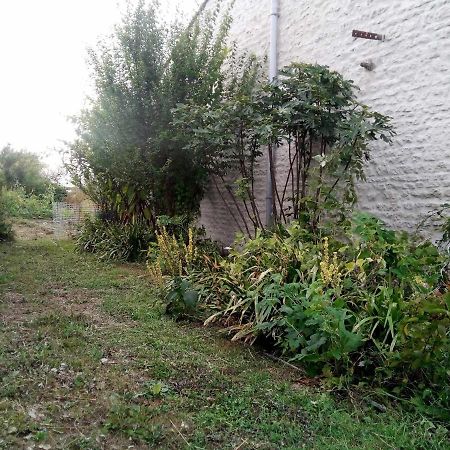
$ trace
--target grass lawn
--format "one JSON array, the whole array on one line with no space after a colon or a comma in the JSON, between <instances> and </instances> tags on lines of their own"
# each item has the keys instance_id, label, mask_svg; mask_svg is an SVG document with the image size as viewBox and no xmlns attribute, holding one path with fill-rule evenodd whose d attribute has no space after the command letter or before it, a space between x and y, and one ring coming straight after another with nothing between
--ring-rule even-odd
<instances>
[{"instance_id":1,"label":"grass lawn","mask_svg":"<svg viewBox=\"0 0 450 450\"><path fill-rule=\"evenodd\" d=\"M417 414L406 412L398 405L391 406L384 412L378 411L356 396L352 399L339 399L295 370L266 358L253 348L231 343L219 336L217 330L186 323L177 323L162 314L143 270L138 266L101 263L91 256L75 254L71 243L41 239L0 245L0 449L139 449L150 448L173 449L369 449L428 449L449 448L448 434L444 428Z\"/></svg>"}]
</instances>

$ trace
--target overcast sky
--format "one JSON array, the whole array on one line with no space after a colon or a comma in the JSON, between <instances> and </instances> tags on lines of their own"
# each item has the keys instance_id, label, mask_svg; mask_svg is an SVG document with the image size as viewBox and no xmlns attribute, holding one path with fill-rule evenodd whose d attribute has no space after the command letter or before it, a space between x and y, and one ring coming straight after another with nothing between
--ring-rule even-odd
<instances>
[{"instance_id":1,"label":"overcast sky","mask_svg":"<svg viewBox=\"0 0 450 450\"><path fill-rule=\"evenodd\" d=\"M67 121L67 117L78 113L83 106L86 95L92 92L86 60L86 48L94 45L100 36L110 33L114 24L119 21L127 0L0 0L0 51L1 59L0 82L0 149L8 142L15 148L29 150L43 155L47 163L55 169L60 163L60 157L54 149L61 148L61 142L73 138L73 125ZM162 0L164 16L169 18L174 15L177 7L182 10L185 18L191 17L195 12L199 0Z\"/></svg>"}]
</instances>

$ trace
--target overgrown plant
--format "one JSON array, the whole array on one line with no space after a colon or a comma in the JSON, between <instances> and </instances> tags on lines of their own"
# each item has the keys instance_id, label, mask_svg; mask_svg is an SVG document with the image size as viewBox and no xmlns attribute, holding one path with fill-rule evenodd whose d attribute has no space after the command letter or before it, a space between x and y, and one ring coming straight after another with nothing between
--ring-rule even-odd
<instances>
[{"instance_id":1,"label":"overgrown plant","mask_svg":"<svg viewBox=\"0 0 450 450\"><path fill-rule=\"evenodd\" d=\"M99 218L87 218L80 228L80 231L76 239L76 246L79 251L94 253L101 259L109 259L123 261L144 261L149 243L154 240L154 231L144 222L137 222L125 224L119 222L106 220Z\"/></svg>"},{"instance_id":2,"label":"overgrown plant","mask_svg":"<svg viewBox=\"0 0 450 450\"><path fill-rule=\"evenodd\" d=\"M3 193L2 189L0 187L0 242L3 241L9 240L13 237L12 228L6 209L4 204Z\"/></svg>"},{"instance_id":3,"label":"overgrown plant","mask_svg":"<svg viewBox=\"0 0 450 450\"><path fill-rule=\"evenodd\" d=\"M172 276L183 276L198 260L198 250L195 244L194 232L193 228L189 228L188 234L187 243L181 238L178 238L174 235L169 234L164 226L156 234L156 242L150 245L147 264L149 272L153 281L157 284L161 284L165 275Z\"/></svg>"},{"instance_id":4,"label":"overgrown plant","mask_svg":"<svg viewBox=\"0 0 450 450\"><path fill-rule=\"evenodd\" d=\"M152 283L162 291L166 306L166 311L172 315L179 316L196 313L198 295L188 279L188 275L193 272L201 271L203 266L211 262L220 254L216 243L204 238L202 229L196 229L191 226L185 236L181 233L177 235L168 231L165 226L161 226L156 234L156 242L150 244L147 259L147 267Z\"/></svg>"},{"instance_id":5,"label":"overgrown plant","mask_svg":"<svg viewBox=\"0 0 450 450\"><path fill-rule=\"evenodd\" d=\"M55 191L50 187L43 193L39 195L27 192L22 186L15 187L17 188L2 191L3 199L3 206L8 215L15 218L34 219L50 219L52 216L52 205L55 198Z\"/></svg>"},{"instance_id":6,"label":"overgrown plant","mask_svg":"<svg viewBox=\"0 0 450 450\"><path fill-rule=\"evenodd\" d=\"M157 3L140 1L135 8L130 6L125 16L112 37L100 43L97 49L89 52L96 94L89 107L77 118L78 138L71 146L68 167L75 182L81 187L104 209L115 215L123 223L146 221L155 228L158 215L188 215L192 218L197 214L206 181L206 173L202 165L185 150L186 136L171 125L173 108L179 103L190 100L196 104L209 104L220 95L223 76L222 66L228 54L225 41L229 23L228 15L219 23L219 7L201 16L185 31L174 25L169 32L158 16Z\"/></svg>"},{"instance_id":7,"label":"overgrown plant","mask_svg":"<svg viewBox=\"0 0 450 450\"><path fill-rule=\"evenodd\" d=\"M255 170L267 148L272 189L273 224L283 224L296 219L316 230L325 210L336 212L336 206L351 205L355 202L354 180L364 178L363 162L370 157L370 142L379 139L389 143L393 133L389 118L372 110L355 99L355 87L352 82L324 66L293 63L281 71L277 82L272 84L247 76L253 83L247 84L243 83L244 89L233 90L218 103L203 105L186 104L178 107L175 123L189 133L190 139L187 147L203 162L219 192L221 187L215 182L218 177L234 203L230 209L240 227L244 227L248 235L254 234L255 229L265 229L255 191L257 182ZM288 171L282 176L276 174L274 161L276 153L280 151L287 153ZM235 179L234 183L229 181L230 177Z\"/></svg>"},{"instance_id":8,"label":"overgrown plant","mask_svg":"<svg viewBox=\"0 0 450 450\"><path fill-rule=\"evenodd\" d=\"M318 239L297 222L273 232L258 231L256 237L245 241L228 257L204 266L199 272L194 270L182 280L198 295L198 302L214 311L206 323L215 321L224 325L234 340L242 339L251 343L258 339L268 340L287 356L299 362L312 373L321 373L336 380L366 383L371 386L381 386L399 395L409 396L430 414L445 417L450 405L450 293L435 291L443 279L441 269L446 263L445 257L430 243L415 244L407 234L388 230L380 221L365 214L358 214L340 231L334 226L322 230L324 236Z\"/></svg>"}]
</instances>

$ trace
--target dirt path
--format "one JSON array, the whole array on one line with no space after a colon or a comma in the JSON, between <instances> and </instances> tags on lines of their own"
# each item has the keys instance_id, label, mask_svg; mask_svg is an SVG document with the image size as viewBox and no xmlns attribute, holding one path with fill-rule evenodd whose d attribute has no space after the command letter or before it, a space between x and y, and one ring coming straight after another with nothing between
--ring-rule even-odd
<instances>
[{"instance_id":1,"label":"dirt path","mask_svg":"<svg viewBox=\"0 0 450 450\"><path fill-rule=\"evenodd\" d=\"M32 220L22 219L14 222L13 227L13 231L15 236L17 240L34 240L41 239L52 238L54 234L54 227L51 219L39 220Z\"/></svg>"},{"instance_id":2,"label":"dirt path","mask_svg":"<svg viewBox=\"0 0 450 450\"><path fill-rule=\"evenodd\" d=\"M217 335L217 331L190 324L176 323L163 315L143 270L136 266L99 263L92 257L75 253L69 242L38 239L0 245L0 449L133 449L156 448L167 449L190 448L244 449L353 448L364 449L389 448L391 443L397 448L445 448L446 438L443 428L426 422L419 416L409 415L393 409L382 415L357 404L335 401L325 390L306 386L310 380L291 370L259 355L254 349L232 344Z\"/></svg>"}]
</instances>

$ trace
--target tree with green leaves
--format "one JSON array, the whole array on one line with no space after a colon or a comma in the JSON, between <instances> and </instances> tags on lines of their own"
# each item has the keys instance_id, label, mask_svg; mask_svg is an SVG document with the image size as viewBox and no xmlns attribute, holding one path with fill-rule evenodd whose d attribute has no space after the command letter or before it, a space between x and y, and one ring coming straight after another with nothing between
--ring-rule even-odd
<instances>
[{"instance_id":1,"label":"tree with green leaves","mask_svg":"<svg viewBox=\"0 0 450 450\"><path fill-rule=\"evenodd\" d=\"M43 194L46 190L49 181L48 177L44 174L44 166L39 158L37 154L21 151L14 150L9 144L0 151L0 182L8 189L12 189L18 186L23 187L27 193Z\"/></svg>"},{"instance_id":2,"label":"tree with green leaves","mask_svg":"<svg viewBox=\"0 0 450 450\"><path fill-rule=\"evenodd\" d=\"M21 150L15 150L10 145L6 145L0 152L0 187L9 190L13 190L17 188L23 190L24 194L28 196L33 195L42 196L51 191L53 196L60 201L66 194L66 189L52 176L47 173L45 166L37 154Z\"/></svg>"},{"instance_id":3,"label":"tree with green leaves","mask_svg":"<svg viewBox=\"0 0 450 450\"><path fill-rule=\"evenodd\" d=\"M200 17L187 30L173 25L169 30L159 19L156 3L146 3L142 0L135 7L129 6L125 15L112 36L100 42L97 48L89 52L91 69L96 92L88 107L75 119L79 136L70 146L68 168L75 182L116 219L125 222L143 220L154 224L158 215L197 215L207 179L206 171L186 150L185 136L172 126L172 110L178 104L189 100L197 104L204 104L220 97L223 75L222 67L228 52L225 43L229 22L227 14L218 27L219 9Z\"/></svg>"},{"instance_id":4,"label":"tree with green leaves","mask_svg":"<svg viewBox=\"0 0 450 450\"><path fill-rule=\"evenodd\" d=\"M354 188L355 179L364 179L364 162L370 157L370 143L378 138L389 143L393 132L389 118L372 110L357 100L353 83L327 67L316 65L294 63L281 70L277 83L258 80L256 84L250 82L250 90L233 92L212 105L196 105L187 103L176 110L175 121L189 136L189 150L207 163L206 167L213 181L217 179L227 191L235 207L229 205L230 213L236 220L238 226L249 235L266 226L261 217L255 191L255 169L262 161L262 157L266 150L269 156L269 169L272 182L272 207L274 224L283 224L293 220L299 220L313 229L317 228L324 212L335 214L346 205L352 205L356 199ZM278 176L275 172L275 156L279 151L286 152L288 160L288 171ZM234 183L230 183L230 177L235 179Z\"/></svg>"}]
</instances>

